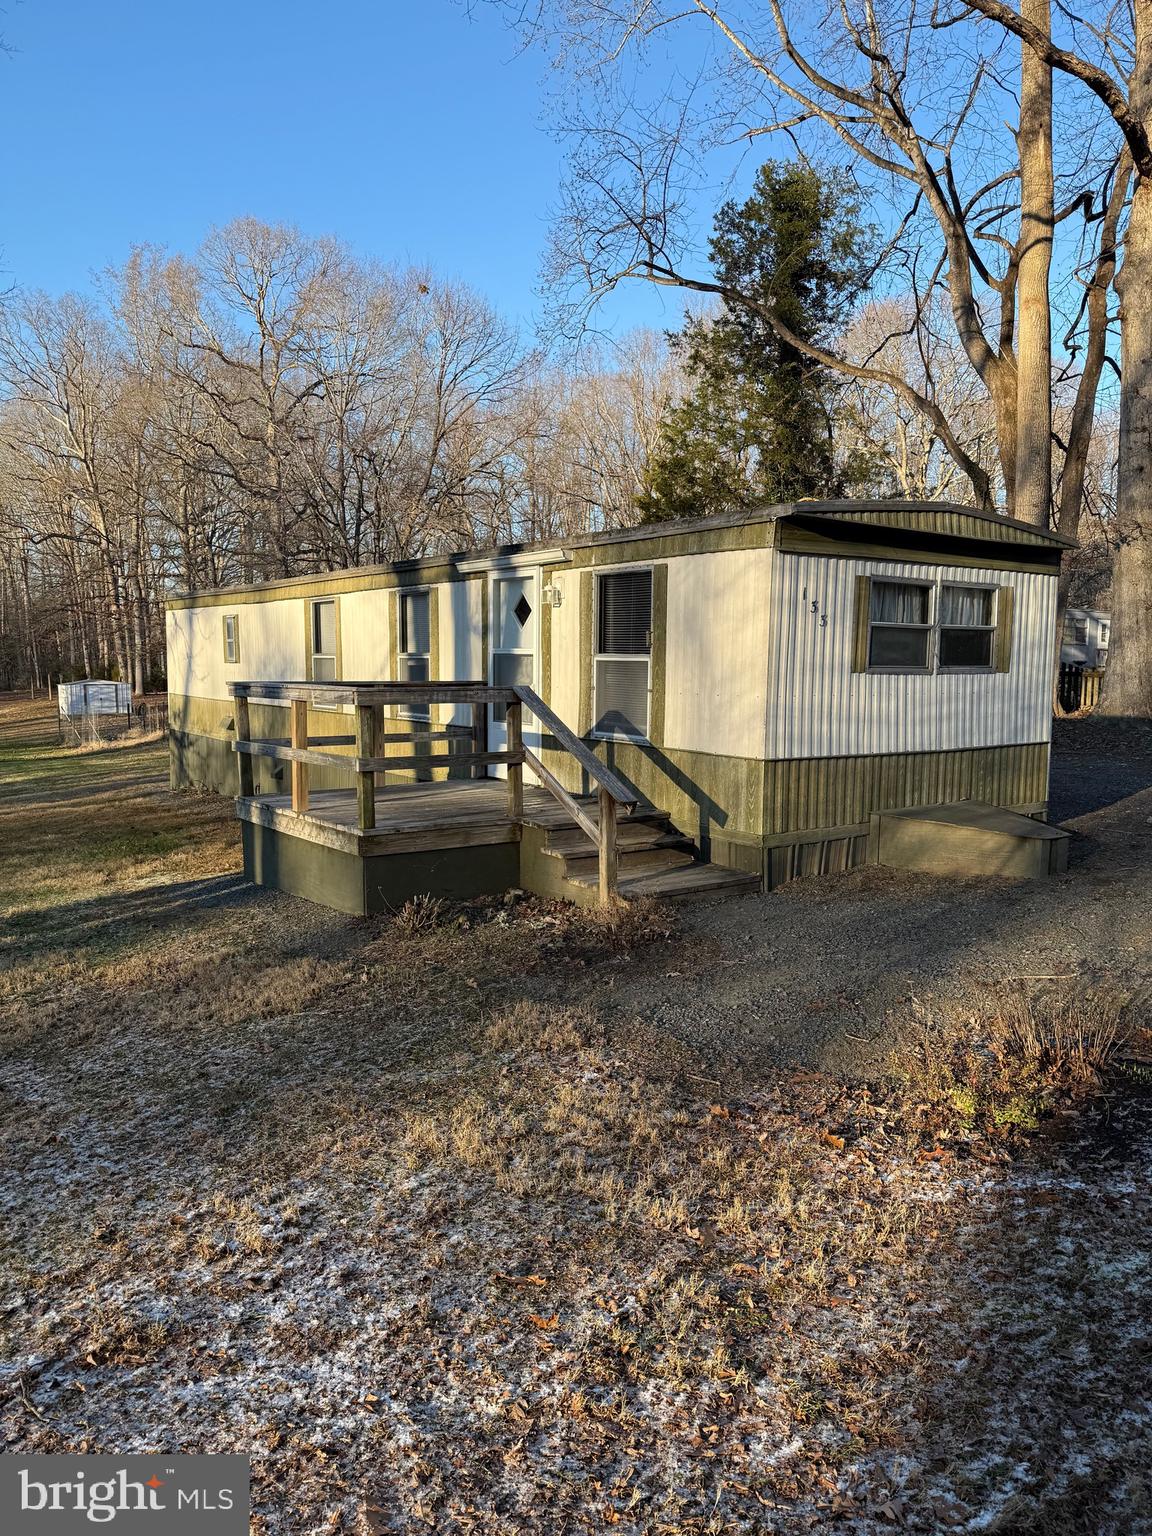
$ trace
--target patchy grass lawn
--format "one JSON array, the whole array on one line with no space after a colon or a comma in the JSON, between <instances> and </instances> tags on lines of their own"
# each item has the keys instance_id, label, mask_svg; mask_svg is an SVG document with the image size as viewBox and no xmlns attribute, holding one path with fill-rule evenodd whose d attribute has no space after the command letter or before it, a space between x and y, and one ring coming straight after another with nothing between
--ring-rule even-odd
<instances>
[{"instance_id":1,"label":"patchy grass lawn","mask_svg":"<svg viewBox=\"0 0 1152 1536\"><path fill-rule=\"evenodd\" d=\"M795 1070L717 1081L712 1064L640 1021L622 1023L599 1006L616 975L693 966L672 914L635 908L614 922L533 901L411 907L394 919L354 920L243 886L229 805L165 790L163 754L151 745L61 757L51 744L30 744L27 706L0 700L0 1136L2 1143L0 1446L9 1450L232 1450L253 1456L256 1529L267 1532L700 1533L966 1531L1100 1535L1152 1531L1147 1117L1143 1099L1113 1091L1106 1123L1097 1114L1102 1062L1144 1022L1141 1002L1119 994L989 1002L989 1018L923 1021L922 1043L893 1078L869 1087Z\"/></svg>"}]
</instances>

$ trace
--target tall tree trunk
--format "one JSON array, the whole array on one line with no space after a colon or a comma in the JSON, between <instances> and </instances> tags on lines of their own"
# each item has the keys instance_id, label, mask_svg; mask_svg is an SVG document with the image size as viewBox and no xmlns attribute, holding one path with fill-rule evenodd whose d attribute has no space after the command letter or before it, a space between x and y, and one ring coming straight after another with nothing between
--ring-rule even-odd
<instances>
[{"instance_id":1,"label":"tall tree trunk","mask_svg":"<svg viewBox=\"0 0 1152 1536\"><path fill-rule=\"evenodd\" d=\"M1051 317L1049 287L1054 219L1052 128L1052 71L1029 45L1021 43L1021 100L1018 138L1021 200L1017 293L1016 389L1017 393L1014 516L1045 528L1049 523L1052 495ZM1051 0L1022 0L1021 14L1049 37L1051 30Z\"/></svg>"},{"instance_id":2,"label":"tall tree trunk","mask_svg":"<svg viewBox=\"0 0 1152 1536\"><path fill-rule=\"evenodd\" d=\"M40 683L40 666L33 604L32 600L28 557L25 551L21 566L23 599L24 599L29 678L33 693Z\"/></svg>"},{"instance_id":3,"label":"tall tree trunk","mask_svg":"<svg viewBox=\"0 0 1152 1536\"><path fill-rule=\"evenodd\" d=\"M1117 547L1112 587L1113 639L1103 683L1101 706L1106 714L1152 716L1152 508L1147 487L1152 483L1152 179L1144 173L1138 177L1132 202L1122 264L1117 280L1121 315L1122 365L1116 521ZM1146 128L1152 128L1152 0L1135 0L1135 61L1129 84L1130 108Z\"/></svg>"},{"instance_id":4,"label":"tall tree trunk","mask_svg":"<svg viewBox=\"0 0 1152 1536\"><path fill-rule=\"evenodd\" d=\"M1120 157L1101 224L1098 251L1085 302L1086 338L1083 366L1071 415L1057 501L1056 531L1077 540L1084 504L1084 485L1095 423L1098 388L1107 354L1109 301L1115 278L1119 227L1127 201L1132 166L1126 153Z\"/></svg>"}]
</instances>

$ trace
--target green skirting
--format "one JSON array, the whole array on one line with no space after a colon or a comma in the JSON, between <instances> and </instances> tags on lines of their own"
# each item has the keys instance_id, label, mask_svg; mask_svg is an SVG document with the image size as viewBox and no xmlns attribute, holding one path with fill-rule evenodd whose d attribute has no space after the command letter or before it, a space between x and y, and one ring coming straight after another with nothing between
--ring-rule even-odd
<instances>
[{"instance_id":1,"label":"green skirting","mask_svg":"<svg viewBox=\"0 0 1152 1536\"><path fill-rule=\"evenodd\" d=\"M457 901L503 893L519 884L519 845L515 842L366 857L337 849L251 822L241 822L246 877L257 885L286 892L347 913L363 916L396 911L415 896L428 896Z\"/></svg>"}]
</instances>

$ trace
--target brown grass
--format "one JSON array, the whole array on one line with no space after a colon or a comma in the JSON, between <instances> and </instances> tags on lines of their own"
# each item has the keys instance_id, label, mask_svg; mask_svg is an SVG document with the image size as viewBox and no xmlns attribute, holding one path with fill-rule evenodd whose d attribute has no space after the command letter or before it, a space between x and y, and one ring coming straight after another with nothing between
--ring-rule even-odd
<instances>
[{"instance_id":1,"label":"brown grass","mask_svg":"<svg viewBox=\"0 0 1152 1536\"><path fill-rule=\"evenodd\" d=\"M1104 1075L1119 1051L1132 1039L1136 1028L1127 995L1077 990L1033 995L1018 989L988 1000L986 1013L936 1016L922 1009L918 1018L920 1038L914 1046L902 1050L894 1060L894 1069L936 1113L987 1133L1008 1134L1033 1131L1056 1112L1100 1093Z\"/></svg>"},{"instance_id":2,"label":"brown grass","mask_svg":"<svg viewBox=\"0 0 1152 1536\"><path fill-rule=\"evenodd\" d=\"M1092 1091L1134 1010L1105 994L998 999L966 1021L929 1017L902 1084L853 1085L784 1071L722 1089L682 1070L676 1043L612 1009L610 982L623 965L667 965L681 939L674 917L647 903L600 915L523 898L453 906L427 900L368 923L244 889L197 899L238 868L231 808L204 797L169 795L151 747L72 758L0 741L1 829L0 1037L4 1086L0 1331L22 1385L0 1405L0 1430L9 1449L116 1449L140 1443L253 1453L257 1531L360 1531L368 1502L378 1532L471 1531L483 1536L750 1536L763 1530L931 1533L954 1529L1075 1530L1084 1510L1136 1531L1143 1493L1109 1458L1119 1416L1147 1395L1146 1220L1140 1178L1115 1200L1095 1154L1059 1185L1019 1129ZM1127 1466L1148 1464L1147 1425L1124 1419Z\"/></svg>"}]
</instances>

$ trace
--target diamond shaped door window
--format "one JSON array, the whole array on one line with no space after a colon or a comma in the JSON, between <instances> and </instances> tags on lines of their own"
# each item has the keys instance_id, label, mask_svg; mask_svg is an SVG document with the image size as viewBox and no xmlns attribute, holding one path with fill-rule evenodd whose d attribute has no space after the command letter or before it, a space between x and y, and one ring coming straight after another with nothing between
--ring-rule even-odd
<instances>
[{"instance_id":1,"label":"diamond shaped door window","mask_svg":"<svg viewBox=\"0 0 1152 1536\"><path fill-rule=\"evenodd\" d=\"M526 624L532 613L532 608L525 594L522 593L514 607L513 611L522 629Z\"/></svg>"}]
</instances>

